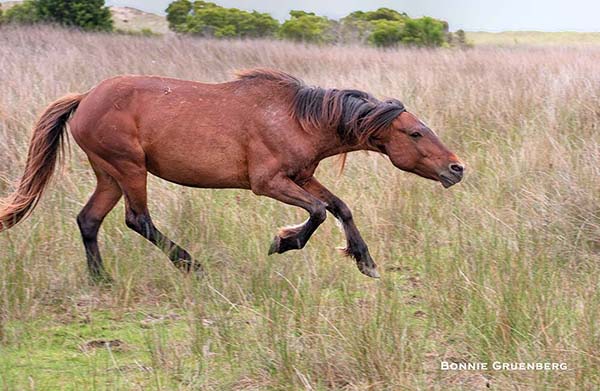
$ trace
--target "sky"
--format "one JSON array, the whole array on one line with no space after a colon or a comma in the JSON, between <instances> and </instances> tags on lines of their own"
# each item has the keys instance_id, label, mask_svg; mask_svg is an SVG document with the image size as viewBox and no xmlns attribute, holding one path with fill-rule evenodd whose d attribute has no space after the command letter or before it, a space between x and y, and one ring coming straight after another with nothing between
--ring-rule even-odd
<instances>
[{"instance_id":1,"label":"sky","mask_svg":"<svg viewBox=\"0 0 600 391\"><path fill-rule=\"evenodd\" d=\"M469 31L491 31L524 30L551 31L600 31L600 0L411 0L264 0L211 0L223 6L269 13L279 20L285 20L292 9L300 9L337 19L355 10L372 10L383 6L407 13L412 17L430 16L448 21L451 30L463 29ZM146 11L162 14L172 0L107 0L106 5L129 6Z\"/></svg>"}]
</instances>

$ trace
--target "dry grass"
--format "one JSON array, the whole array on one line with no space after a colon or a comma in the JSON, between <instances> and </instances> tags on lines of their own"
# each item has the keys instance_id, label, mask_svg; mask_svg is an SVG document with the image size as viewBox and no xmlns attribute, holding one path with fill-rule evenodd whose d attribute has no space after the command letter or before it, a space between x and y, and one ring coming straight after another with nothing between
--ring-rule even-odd
<instances>
[{"instance_id":1,"label":"dry grass","mask_svg":"<svg viewBox=\"0 0 600 391\"><path fill-rule=\"evenodd\" d=\"M0 29L0 169L0 194L7 194L23 169L30 129L37 115L48 103L71 91L84 91L108 76L125 73L157 74L215 82L229 79L234 69L262 66L281 68L318 85L365 89L382 97L397 97L431 125L469 166L465 182L445 192L440 185L395 170L384 156L351 154L344 177L338 177L334 161L325 162L316 175L353 208L357 223L384 273L380 282L364 278L350 261L337 256L334 247L342 242L342 235L330 217L303 251L267 258L269 242L277 227L303 220L302 212L240 190L191 190L152 179L150 185L150 209L158 226L196 255L209 270L202 282L180 275L156 249L124 226L122 205L109 216L100 234L105 260L118 283L108 289L88 285L75 217L93 188L93 175L78 148L31 218L0 237L0 385L5 389L347 389L515 389L594 389L600 382L600 200L600 48L479 48L466 51L405 49L386 51L364 48L316 47L265 41L218 41L171 37L151 38L80 33L48 28ZM568 371L532 371L440 372L440 361L567 362ZM87 342L120 341L122 349L81 350Z\"/></svg>"},{"instance_id":2,"label":"dry grass","mask_svg":"<svg viewBox=\"0 0 600 391\"><path fill-rule=\"evenodd\" d=\"M508 46L523 45L554 46L575 45L579 46L586 45L600 45L600 32L571 32L567 31L559 32L529 31L514 31L492 32L473 32L467 32L467 40L477 45L485 45Z\"/></svg>"}]
</instances>

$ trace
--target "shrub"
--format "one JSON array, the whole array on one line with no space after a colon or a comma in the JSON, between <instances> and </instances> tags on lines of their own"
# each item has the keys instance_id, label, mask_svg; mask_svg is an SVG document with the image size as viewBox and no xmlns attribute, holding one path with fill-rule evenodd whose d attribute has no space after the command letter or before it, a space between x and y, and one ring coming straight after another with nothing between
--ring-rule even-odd
<instances>
[{"instance_id":1,"label":"shrub","mask_svg":"<svg viewBox=\"0 0 600 391\"><path fill-rule=\"evenodd\" d=\"M342 20L344 36L353 36L348 32L355 28L357 32L353 35L358 37L360 42L365 40L374 46L385 47L394 46L402 43L417 46L441 46L446 44L448 26L447 22L428 17L412 19L406 14L387 8L381 8L370 12L357 11L350 14Z\"/></svg>"},{"instance_id":2,"label":"shrub","mask_svg":"<svg viewBox=\"0 0 600 391\"><path fill-rule=\"evenodd\" d=\"M113 25L111 14L109 9L104 4L104 0L72 0L68 1L58 0L26 0L25 2L16 5L7 10L5 17L6 21L14 23L27 24L31 24L41 22L55 23L63 25L79 27L85 30L89 30L112 31Z\"/></svg>"},{"instance_id":3,"label":"shrub","mask_svg":"<svg viewBox=\"0 0 600 391\"><path fill-rule=\"evenodd\" d=\"M279 37L295 41L300 41L318 43L330 42L334 40L332 32L333 23L327 17L315 15L314 13L308 13L304 11L292 10L290 13L290 18L283 23L278 33Z\"/></svg>"},{"instance_id":4,"label":"shrub","mask_svg":"<svg viewBox=\"0 0 600 391\"><path fill-rule=\"evenodd\" d=\"M408 15L405 13L401 13L395 10L387 8L380 8L376 10L364 12L365 11L355 11L347 16L352 19L356 19L368 21L384 20L393 21L400 21L408 18Z\"/></svg>"},{"instance_id":5,"label":"shrub","mask_svg":"<svg viewBox=\"0 0 600 391\"><path fill-rule=\"evenodd\" d=\"M27 24L31 24L39 22L40 20L38 9L35 2L32 0L27 0L22 3L14 6L8 9L4 14L3 21L10 23Z\"/></svg>"},{"instance_id":6,"label":"shrub","mask_svg":"<svg viewBox=\"0 0 600 391\"><path fill-rule=\"evenodd\" d=\"M170 3L166 11L170 29L180 33L188 33L221 38L236 37L263 37L276 36L283 39L313 43L348 42L366 43L380 47L388 47L403 44L414 46L437 46L448 45L448 39L454 38L448 32L448 24L444 21L428 17L413 20L405 13L388 8L382 8L372 11L355 11L338 21L332 20L314 13L297 10L290 11L290 17L281 26L271 15L254 11L250 12L234 8L226 8L211 2L203 1L177 0Z\"/></svg>"},{"instance_id":7,"label":"shrub","mask_svg":"<svg viewBox=\"0 0 600 391\"><path fill-rule=\"evenodd\" d=\"M188 0L176 0L169 4L166 10L167 14L166 18L169 24L169 28L174 31L180 31L180 29L184 28L188 17L192 9L192 3Z\"/></svg>"},{"instance_id":8,"label":"shrub","mask_svg":"<svg viewBox=\"0 0 600 391\"><path fill-rule=\"evenodd\" d=\"M381 47L389 47L398 44L402 40L403 32L404 22L387 20L378 20L372 23L372 30L368 39L371 44Z\"/></svg>"},{"instance_id":9,"label":"shrub","mask_svg":"<svg viewBox=\"0 0 600 391\"><path fill-rule=\"evenodd\" d=\"M446 23L430 17L424 17L417 19L407 19L402 34L401 42L416 46L424 46L431 47L443 45L446 41Z\"/></svg>"},{"instance_id":10,"label":"shrub","mask_svg":"<svg viewBox=\"0 0 600 391\"><path fill-rule=\"evenodd\" d=\"M226 8L210 2L200 1L177 0L169 5L167 9L167 18L170 27L173 31L218 37L264 37L274 35L280 24L267 13L249 12L234 8Z\"/></svg>"}]
</instances>

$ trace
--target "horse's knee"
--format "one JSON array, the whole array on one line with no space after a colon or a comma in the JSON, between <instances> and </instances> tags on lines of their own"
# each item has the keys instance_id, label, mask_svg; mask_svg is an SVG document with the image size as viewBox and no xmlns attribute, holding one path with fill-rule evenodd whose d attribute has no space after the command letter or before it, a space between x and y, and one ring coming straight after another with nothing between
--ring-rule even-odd
<instances>
[{"instance_id":1,"label":"horse's knee","mask_svg":"<svg viewBox=\"0 0 600 391\"><path fill-rule=\"evenodd\" d=\"M99 228L102 220L88 215L84 212L80 212L76 219L83 240L87 241L96 239Z\"/></svg>"},{"instance_id":2,"label":"horse's knee","mask_svg":"<svg viewBox=\"0 0 600 391\"><path fill-rule=\"evenodd\" d=\"M320 224L325 221L326 217L326 206L323 202L319 202L314 208L311 212L311 218L318 224Z\"/></svg>"}]
</instances>

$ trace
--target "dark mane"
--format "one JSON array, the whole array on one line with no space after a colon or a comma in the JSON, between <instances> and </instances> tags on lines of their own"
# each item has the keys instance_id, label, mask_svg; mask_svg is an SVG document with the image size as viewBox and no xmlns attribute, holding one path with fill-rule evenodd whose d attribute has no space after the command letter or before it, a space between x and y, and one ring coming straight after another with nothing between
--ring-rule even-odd
<instances>
[{"instance_id":1,"label":"dark mane","mask_svg":"<svg viewBox=\"0 0 600 391\"><path fill-rule=\"evenodd\" d=\"M363 91L348 89L340 90L309 86L305 85L300 79L280 71L264 69L255 69L242 72L237 74L238 78L244 80L260 80L271 81L293 89L294 94L291 106L291 113L299 122L303 129L308 131L316 129L335 129L342 140L347 143L367 143L371 136L389 127L394 119L406 109L400 101L393 99L382 101Z\"/></svg>"},{"instance_id":2,"label":"dark mane","mask_svg":"<svg viewBox=\"0 0 600 391\"><path fill-rule=\"evenodd\" d=\"M296 92L293 102L293 114L298 120L304 129L312 129L319 128L336 129L341 139L348 143L368 143L369 138L375 134L389 127L394 119L405 110L404 105L399 100L392 100L380 101L368 93L357 90L342 90L303 86Z\"/></svg>"}]
</instances>

